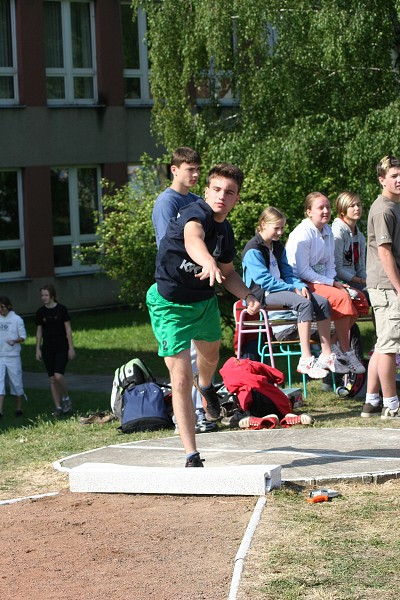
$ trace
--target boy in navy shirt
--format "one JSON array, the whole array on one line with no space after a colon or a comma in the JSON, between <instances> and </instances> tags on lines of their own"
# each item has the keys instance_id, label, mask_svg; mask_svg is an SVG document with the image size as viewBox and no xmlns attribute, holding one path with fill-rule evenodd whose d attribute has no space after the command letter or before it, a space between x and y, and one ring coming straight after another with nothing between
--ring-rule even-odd
<instances>
[{"instance_id":1,"label":"boy in navy shirt","mask_svg":"<svg viewBox=\"0 0 400 600\"><path fill-rule=\"evenodd\" d=\"M219 398L211 381L218 363L221 335L220 316L214 284L219 283L234 295L246 301L248 313L253 314L259 311L260 305L234 269L233 260L235 253L233 231L226 217L238 201L244 173L237 167L224 162L212 168L208 175L204 200L199 200L182 209L180 216L170 222L165 235L161 241L156 263L156 282L147 292L147 301L154 333L159 345L159 355L163 356L169 371L172 388L174 413L185 450L187 467L203 467L202 461L196 447L195 436L195 417L191 399L192 373L190 358L190 346L193 339L197 349L197 364L199 373L194 382L206 401L207 419L216 421L220 415Z\"/></svg>"}]
</instances>

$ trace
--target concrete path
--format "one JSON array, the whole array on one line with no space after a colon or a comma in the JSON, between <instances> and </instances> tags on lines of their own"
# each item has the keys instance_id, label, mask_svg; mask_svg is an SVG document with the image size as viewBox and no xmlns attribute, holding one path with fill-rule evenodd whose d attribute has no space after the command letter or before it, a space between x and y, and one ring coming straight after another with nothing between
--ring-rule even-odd
<instances>
[{"instance_id":1,"label":"concrete path","mask_svg":"<svg viewBox=\"0 0 400 600\"><path fill-rule=\"evenodd\" d=\"M113 375L78 375L66 373L66 377L68 384L68 388L71 390L89 391L98 392L106 392L111 394L113 379ZM47 389L49 386L47 373L24 372L23 375L24 387L26 388Z\"/></svg>"}]
</instances>

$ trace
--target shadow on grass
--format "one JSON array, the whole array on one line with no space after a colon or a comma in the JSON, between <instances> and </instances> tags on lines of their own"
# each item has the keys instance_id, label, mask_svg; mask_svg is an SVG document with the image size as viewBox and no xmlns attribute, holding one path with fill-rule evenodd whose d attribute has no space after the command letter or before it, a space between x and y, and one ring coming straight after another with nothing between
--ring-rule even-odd
<instances>
[{"instance_id":1,"label":"shadow on grass","mask_svg":"<svg viewBox=\"0 0 400 600\"><path fill-rule=\"evenodd\" d=\"M0 434L12 429L17 429L22 430L28 428L35 428L44 421L56 422L56 419L51 415L54 410L54 405L51 398L50 389L26 389L28 401L23 403L23 415L19 417L15 417L15 405L14 398L10 396L6 396L3 408L3 417L0 421ZM71 413L60 418L62 420L66 420L100 411L111 412L110 399L110 394L93 392L74 391L71 395L73 403L73 409Z\"/></svg>"}]
</instances>

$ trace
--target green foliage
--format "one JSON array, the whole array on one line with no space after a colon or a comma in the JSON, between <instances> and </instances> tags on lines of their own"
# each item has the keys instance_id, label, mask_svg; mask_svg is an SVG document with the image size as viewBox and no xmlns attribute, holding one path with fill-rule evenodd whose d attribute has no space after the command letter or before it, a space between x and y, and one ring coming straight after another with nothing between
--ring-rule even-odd
<instances>
[{"instance_id":1,"label":"green foliage","mask_svg":"<svg viewBox=\"0 0 400 600\"><path fill-rule=\"evenodd\" d=\"M102 198L103 214L98 224L97 229L99 240L94 250L90 248L83 252L84 259L88 262L93 259L92 255L95 251L97 261L108 276L120 282L122 299L140 306L144 303L147 290L154 281L155 262L156 252L155 236L151 218L154 202L161 190L157 177L156 165L150 161L147 157L143 157L143 167L137 171L134 181L120 188L116 189L113 184L107 181L103 181L103 188L104 194Z\"/></svg>"},{"instance_id":2,"label":"green foliage","mask_svg":"<svg viewBox=\"0 0 400 600\"><path fill-rule=\"evenodd\" d=\"M205 168L223 160L239 164L249 179L241 197L263 205L274 204L288 213L290 229L303 217L303 200L311 190L321 190L333 197L345 188L360 191L367 206L379 191L374 166L383 154L399 153L398 97L399 75L395 60L400 44L398 13L400 2L392 0L324 0L310 4L309 0L273 0L269 2L262 0L188 0L184 2L143 0L133 0L133 7L144 6L148 16L148 44L151 63L151 83L154 106L152 113L152 130L169 151L179 145L191 145L201 153ZM241 101L227 106L221 102L218 86L224 78L229 80L234 96ZM200 103L196 100L207 81L209 98ZM237 217L235 226L239 231L239 240L246 228Z\"/></svg>"}]
</instances>

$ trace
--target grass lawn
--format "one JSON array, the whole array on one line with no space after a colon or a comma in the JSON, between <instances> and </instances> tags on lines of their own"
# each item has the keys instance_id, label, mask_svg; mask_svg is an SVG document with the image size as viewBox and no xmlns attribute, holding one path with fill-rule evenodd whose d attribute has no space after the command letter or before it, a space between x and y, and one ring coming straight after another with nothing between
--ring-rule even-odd
<instances>
[{"instance_id":1,"label":"grass lawn","mask_svg":"<svg viewBox=\"0 0 400 600\"><path fill-rule=\"evenodd\" d=\"M329 503L309 506L305 501L305 489L282 489L269 495L266 507L246 564L243 585L238 600L282 599L287 600L327 598L336 600L372 598L394 599L398 597L399 578L397 565L400 548L400 535L396 524L399 512L400 479L383 485L363 485L339 484L341 496ZM99 410L110 410L110 393L74 392L74 414L56 421L50 416L53 408L49 390L27 389L29 401L24 404L24 417L15 418L13 400L7 396L4 407L4 417L0 422L0 499L55 491L68 486L66 475L53 470L52 462L65 456L105 445L119 443L128 439L117 432L118 423L82 426L78 417ZM77 359L68 365L68 372L82 374L113 374L116 368L134 356L140 356L158 377L167 377L164 362L157 355L157 347L146 314L135 310L119 310L72 314L72 323ZM389 423L378 418L363 419L359 416L363 399L340 398L330 392L322 392L319 381L308 384L308 398L302 410L314 415L316 428L352 427L400 429L400 421ZM24 371L43 371L45 366L35 361L34 320L25 319L29 337L24 345L22 359ZM129 441L171 435L171 430L129 435ZM231 336L227 332L222 350L221 365L233 354ZM364 322L362 329L365 351L372 346L372 326ZM278 368L286 363L278 361Z\"/></svg>"}]
</instances>

